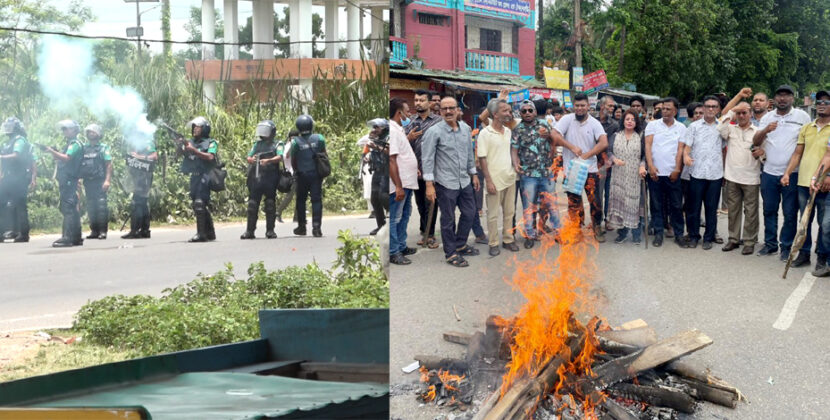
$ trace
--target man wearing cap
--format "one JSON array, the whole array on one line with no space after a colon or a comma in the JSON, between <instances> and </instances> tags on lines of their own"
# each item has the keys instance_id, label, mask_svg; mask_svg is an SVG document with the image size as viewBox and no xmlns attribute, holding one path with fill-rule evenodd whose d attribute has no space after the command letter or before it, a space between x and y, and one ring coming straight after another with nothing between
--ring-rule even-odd
<instances>
[{"instance_id":1,"label":"man wearing cap","mask_svg":"<svg viewBox=\"0 0 830 420\"><path fill-rule=\"evenodd\" d=\"M91 232L86 239L106 239L107 235L109 219L107 204L107 193L109 189L113 170L111 153L108 145L100 143L102 136L102 128L97 124L90 124L85 129L85 134L88 142L83 147L83 158L80 170L80 175L83 180L87 205L87 210Z\"/></svg>"},{"instance_id":2,"label":"man wearing cap","mask_svg":"<svg viewBox=\"0 0 830 420\"><path fill-rule=\"evenodd\" d=\"M66 141L61 153L49 146L41 146L43 150L50 153L56 161L57 167L57 178L60 195L60 202L59 209L63 216L63 226L61 238L52 243L52 247L67 247L83 245L79 210L78 205L78 182L80 174L80 169L83 158L83 145L77 138L80 128L77 122L70 120L64 120L57 123Z\"/></svg>"},{"instance_id":3,"label":"man wearing cap","mask_svg":"<svg viewBox=\"0 0 830 420\"><path fill-rule=\"evenodd\" d=\"M830 129L827 124L830 120L830 94L826 91L821 91L816 94L816 105L817 119L804 125L798 134L797 145L785 172L784 179L788 179L788 174L798 168L798 192L799 208L802 215L806 210L806 206L811 194L811 185L819 183L817 179L827 167L821 169L821 164L827 148L830 137ZM816 248L817 259L814 273L825 276L830 274L827 270L827 260L830 249L822 238L826 235L824 228L825 208L824 203L828 195L822 179L821 186L815 197L816 205L811 209L804 243L795 261L806 259L809 263L809 256L812 245L812 238L811 227L813 218L817 213L819 227Z\"/></svg>"},{"instance_id":4,"label":"man wearing cap","mask_svg":"<svg viewBox=\"0 0 830 420\"><path fill-rule=\"evenodd\" d=\"M830 213L827 212L830 205L830 194L826 194L830 189L830 177L826 176L819 180L822 175L819 171L830 168L830 90L821 90L816 95L816 105L817 119L804 127L799 135L800 139L803 135L806 144L816 137L825 144L825 152L819 166L813 174L811 180L811 190L819 189L825 196L825 201L816 200L816 207L824 210L824 217L819 216L821 232L819 239L825 250L830 249ZM826 262L820 266L817 260L816 269L812 274L817 277L825 277L830 276L830 268Z\"/></svg>"},{"instance_id":5,"label":"man wearing cap","mask_svg":"<svg viewBox=\"0 0 830 420\"><path fill-rule=\"evenodd\" d=\"M799 132L803 126L811 121L807 113L799 109L793 108L794 96L794 89L786 84L776 88L774 99L775 112L769 112L761 118L758 131L753 138L754 147L762 146L766 155L766 159L761 176L761 194L763 201L764 225L764 247L759 251L758 255L772 255L780 250L780 259L786 262L796 233L799 203L797 186L798 182L798 165L784 178L785 172L795 149ZM809 242L805 252L800 253L792 266L797 267L809 264ZM783 213L783 224L779 234L778 229L779 205Z\"/></svg>"}]
</instances>

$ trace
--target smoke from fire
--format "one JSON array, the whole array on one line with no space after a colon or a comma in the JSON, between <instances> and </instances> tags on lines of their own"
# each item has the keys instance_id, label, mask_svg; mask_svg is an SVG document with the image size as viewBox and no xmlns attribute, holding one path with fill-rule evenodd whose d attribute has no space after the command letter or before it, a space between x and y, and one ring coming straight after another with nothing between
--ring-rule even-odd
<instances>
[{"instance_id":1,"label":"smoke from fire","mask_svg":"<svg viewBox=\"0 0 830 420\"><path fill-rule=\"evenodd\" d=\"M78 107L82 105L99 121L114 118L125 140L135 147L140 147L151 140L157 127L147 120L144 101L134 88L127 86L113 86L108 78L94 69L93 43L84 41L69 41L56 37L45 37L38 53L39 81L42 92L51 100L51 105L54 109L66 113L69 118L78 119ZM87 121L78 121L83 127Z\"/></svg>"}]
</instances>

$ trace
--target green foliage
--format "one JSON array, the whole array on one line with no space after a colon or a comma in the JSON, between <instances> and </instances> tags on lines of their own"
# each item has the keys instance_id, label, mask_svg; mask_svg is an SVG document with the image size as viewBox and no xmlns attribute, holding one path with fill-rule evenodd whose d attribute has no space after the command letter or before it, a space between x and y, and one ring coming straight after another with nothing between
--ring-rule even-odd
<instances>
[{"instance_id":1,"label":"green foliage","mask_svg":"<svg viewBox=\"0 0 830 420\"><path fill-rule=\"evenodd\" d=\"M257 310L264 308L326 308L389 307L388 281L382 271L378 247L372 240L353 236L349 231L342 231L337 234L342 246L337 250L338 258L333 270L323 270L315 263L302 267L290 267L274 271L267 271L261 262L253 264L247 269L248 279L237 279L229 263L224 270L211 275L202 275L187 284L164 290L160 298L143 295L129 296L117 295L90 302L83 306L75 316L74 329L84 334L84 342L107 346L139 356L258 338Z\"/></svg>"}]
</instances>

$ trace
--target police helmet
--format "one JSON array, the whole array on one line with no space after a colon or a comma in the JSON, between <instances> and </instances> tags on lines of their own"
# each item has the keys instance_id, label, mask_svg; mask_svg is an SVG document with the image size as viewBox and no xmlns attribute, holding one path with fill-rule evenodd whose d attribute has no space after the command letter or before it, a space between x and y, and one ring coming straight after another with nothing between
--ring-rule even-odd
<instances>
[{"instance_id":1,"label":"police helmet","mask_svg":"<svg viewBox=\"0 0 830 420\"><path fill-rule=\"evenodd\" d=\"M383 138L389 135L389 125L388 120L381 118L377 118L367 122L368 126L373 129L380 128L379 137Z\"/></svg>"},{"instance_id":2,"label":"police helmet","mask_svg":"<svg viewBox=\"0 0 830 420\"><path fill-rule=\"evenodd\" d=\"M295 126L300 133L300 135L306 135L311 134L313 130L313 126L314 122L311 116L305 114L298 117L295 122Z\"/></svg>"},{"instance_id":3,"label":"police helmet","mask_svg":"<svg viewBox=\"0 0 830 420\"><path fill-rule=\"evenodd\" d=\"M211 127L210 123L206 118L202 116L198 116L188 123L188 127L192 134L193 127L198 126L202 128L201 136L206 138L210 136Z\"/></svg>"},{"instance_id":4,"label":"police helmet","mask_svg":"<svg viewBox=\"0 0 830 420\"><path fill-rule=\"evenodd\" d=\"M81 133L80 132L80 127L78 123L76 121L68 119L66 119L58 122L58 127L60 130L69 129L73 129L75 134Z\"/></svg>"},{"instance_id":5,"label":"police helmet","mask_svg":"<svg viewBox=\"0 0 830 420\"><path fill-rule=\"evenodd\" d=\"M23 124L17 117L8 117L2 125L2 134L10 134L21 133L25 130Z\"/></svg>"},{"instance_id":6,"label":"police helmet","mask_svg":"<svg viewBox=\"0 0 830 420\"><path fill-rule=\"evenodd\" d=\"M92 123L92 124L87 125L84 130L85 133L87 133L87 138L89 132L92 132L96 134L99 139L102 135L102 129L100 125Z\"/></svg>"},{"instance_id":7,"label":"police helmet","mask_svg":"<svg viewBox=\"0 0 830 420\"><path fill-rule=\"evenodd\" d=\"M266 138L271 138L275 137L276 133L276 128L275 123L271 120L262 120L256 127L256 136Z\"/></svg>"}]
</instances>

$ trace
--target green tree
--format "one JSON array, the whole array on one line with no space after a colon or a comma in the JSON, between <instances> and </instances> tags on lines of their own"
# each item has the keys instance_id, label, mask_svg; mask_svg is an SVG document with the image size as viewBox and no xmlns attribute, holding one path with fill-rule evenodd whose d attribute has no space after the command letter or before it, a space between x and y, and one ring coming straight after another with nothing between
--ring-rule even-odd
<instances>
[{"instance_id":1,"label":"green tree","mask_svg":"<svg viewBox=\"0 0 830 420\"><path fill-rule=\"evenodd\" d=\"M827 0L774 0L774 11L777 17L772 26L773 30L779 33L798 32L798 69L792 76L792 81L802 89L806 91L818 88L826 88L830 81L830 4Z\"/></svg>"},{"instance_id":2,"label":"green tree","mask_svg":"<svg viewBox=\"0 0 830 420\"><path fill-rule=\"evenodd\" d=\"M287 58L290 54L290 39L289 35L290 9L284 6L282 19L279 14L274 13L274 39L276 44L274 56L278 58ZM317 58L324 57L326 50L317 48L317 42L325 38L322 27L322 17L316 13L312 13L312 51L313 57ZM253 39L252 35L253 27L252 19L250 16L244 25L240 29L240 43L247 44L241 47L251 53Z\"/></svg>"},{"instance_id":3,"label":"green tree","mask_svg":"<svg viewBox=\"0 0 830 420\"><path fill-rule=\"evenodd\" d=\"M185 28L189 34L188 41L202 41L202 26L201 7L192 6L190 9L190 17L188 23L185 24ZM178 53L178 56L186 60L201 60L201 46L197 44L192 44L188 49L182 52ZM217 8L214 14L215 18L214 29L215 27L214 40L220 40L224 38L224 26L221 12ZM224 59L224 48L220 46L214 46L214 57L217 59Z\"/></svg>"}]
</instances>

